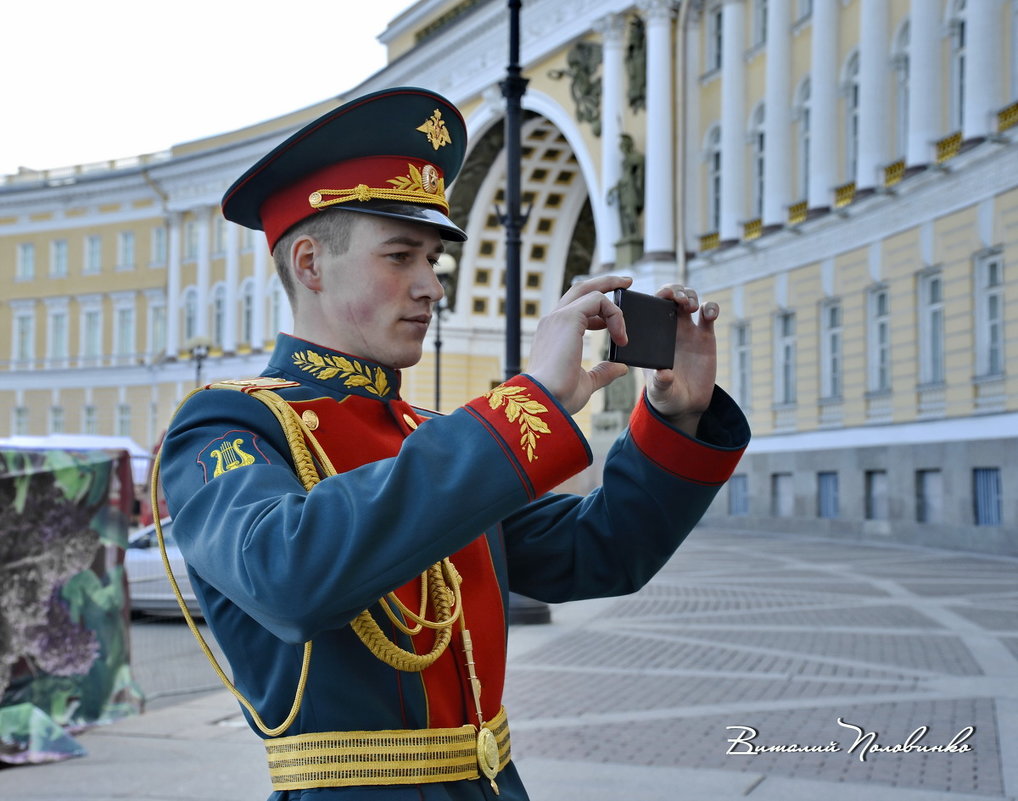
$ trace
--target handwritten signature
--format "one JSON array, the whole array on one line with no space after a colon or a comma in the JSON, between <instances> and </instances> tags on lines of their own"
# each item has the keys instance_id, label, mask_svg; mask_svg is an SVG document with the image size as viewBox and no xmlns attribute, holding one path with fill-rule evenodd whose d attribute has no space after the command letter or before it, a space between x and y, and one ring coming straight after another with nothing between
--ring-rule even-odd
<instances>
[{"instance_id":1,"label":"handwritten signature","mask_svg":"<svg viewBox=\"0 0 1018 801\"><path fill-rule=\"evenodd\" d=\"M839 741L832 740L822 746L796 743L763 745L754 742L760 733L755 727L744 725L725 726L729 730L737 730L741 733L727 740L729 744L726 755L746 755L750 756L768 753L837 753L858 754L859 761L864 762L870 754L885 753L903 754L912 753L938 753L953 754L971 752L973 747L966 742L975 734L975 726L964 726L949 742L934 744L924 742L929 732L929 726L916 727L902 742L886 745L878 742L879 732L868 730L837 717L837 725L855 732L854 742L845 750Z\"/></svg>"}]
</instances>

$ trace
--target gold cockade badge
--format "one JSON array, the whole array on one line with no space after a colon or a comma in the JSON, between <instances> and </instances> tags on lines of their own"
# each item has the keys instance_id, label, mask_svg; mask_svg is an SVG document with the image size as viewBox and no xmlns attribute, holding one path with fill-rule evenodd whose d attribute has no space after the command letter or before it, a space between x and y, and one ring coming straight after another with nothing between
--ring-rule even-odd
<instances>
[{"instance_id":1,"label":"gold cockade badge","mask_svg":"<svg viewBox=\"0 0 1018 801\"><path fill-rule=\"evenodd\" d=\"M495 410L505 406L504 413L510 423L520 422L520 445L527 455L528 461L532 462L538 458L536 451L539 434L551 434L550 428L540 415L548 411L547 407L530 397L522 386L502 385L485 394L491 409Z\"/></svg>"},{"instance_id":2,"label":"gold cockade badge","mask_svg":"<svg viewBox=\"0 0 1018 801\"><path fill-rule=\"evenodd\" d=\"M439 109L435 109L431 117L415 129L426 134L429 142L435 150L446 145L451 144L451 137L443 119Z\"/></svg>"}]
</instances>

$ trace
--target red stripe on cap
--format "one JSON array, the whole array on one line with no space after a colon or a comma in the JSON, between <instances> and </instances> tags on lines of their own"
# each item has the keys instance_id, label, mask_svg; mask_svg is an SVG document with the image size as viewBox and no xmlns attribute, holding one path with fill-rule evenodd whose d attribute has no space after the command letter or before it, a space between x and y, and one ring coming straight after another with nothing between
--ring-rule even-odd
<instances>
[{"instance_id":1,"label":"red stripe on cap","mask_svg":"<svg viewBox=\"0 0 1018 801\"><path fill-rule=\"evenodd\" d=\"M744 449L724 450L713 447L690 437L669 426L653 414L645 397L635 407L630 419L630 434L635 444L644 455L659 467L680 478L705 485L721 484L728 480L736 468Z\"/></svg>"},{"instance_id":2,"label":"red stripe on cap","mask_svg":"<svg viewBox=\"0 0 1018 801\"><path fill-rule=\"evenodd\" d=\"M433 171L434 180L445 183L440 168L424 160L399 156L369 156L330 165L298 180L273 194L264 201L259 212L270 251L284 233L297 223L321 210L309 200L313 193L320 192L326 208L334 207L327 202L336 197L327 193L354 191L360 186L366 187L364 197L351 197L348 202L371 199L371 190L395 191L401 188L402 178L413 179L411 165L419 174ZM444 194L432 194L433 200L427 196L431 192L422 192L419 199L400 199L400 202L435 205L447 212L448 206ZM334 205L342 206L342 202Z\"/></svg>"}]
</instances>

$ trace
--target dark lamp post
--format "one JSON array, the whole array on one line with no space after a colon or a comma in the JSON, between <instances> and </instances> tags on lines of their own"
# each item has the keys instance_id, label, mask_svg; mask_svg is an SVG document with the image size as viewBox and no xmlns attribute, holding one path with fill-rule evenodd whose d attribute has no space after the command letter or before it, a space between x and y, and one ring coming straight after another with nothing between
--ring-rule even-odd
<instances>
[{"instance_id":1,"label":"dark lamp post","mask_svg":"<svg viewBox=\"0 0 1018 801\"><path fill-rule=\"evenodd\" d=\"M188 351L192 360L195 364L195 383L196 387L201 386L202 382L202 365L209 355L211 343L208 339L201 337L193 337L186 343L185 347Z\"/></svg>"}]
</instances>

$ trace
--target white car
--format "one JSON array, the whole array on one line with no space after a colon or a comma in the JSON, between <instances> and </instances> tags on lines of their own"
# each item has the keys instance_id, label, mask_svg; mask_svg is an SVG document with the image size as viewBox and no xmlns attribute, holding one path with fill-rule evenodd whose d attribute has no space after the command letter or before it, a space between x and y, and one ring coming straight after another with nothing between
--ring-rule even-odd
<instances>
[{"instance_id":1,"label":"white car","mask_svg":"<svg viewBox=\"0 0 1018 801\"><path fill-rule=\"evenodd\" d=\"M127 576L131 613L166 616L182 616L177 600L165 572L154 524L131 533L125 556L125 568ZM171 519L167 518L161 522L166 551L176 580L189 611L196 617L201 617L202 613L188 578L183 558L173 538Z\"/></svg>"}]
</instances>

